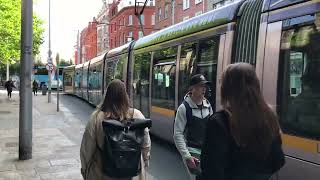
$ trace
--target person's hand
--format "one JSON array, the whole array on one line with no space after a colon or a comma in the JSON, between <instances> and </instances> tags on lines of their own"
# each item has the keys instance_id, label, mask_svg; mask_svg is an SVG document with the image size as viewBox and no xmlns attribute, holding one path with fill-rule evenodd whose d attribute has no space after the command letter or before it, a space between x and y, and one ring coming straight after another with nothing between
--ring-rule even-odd
<instances>
[{"instance_id":1,"label":"person's hand","mask_svg":"<svg viewBox=\"0 0 320 180\"><path fill-rule=\"evenodd\" d=\"M193 157L186 159L186 163L189 168L193 169L197 168L196 162L200 162L199 161L197 158Z\"/></svg>"}]
</instances>

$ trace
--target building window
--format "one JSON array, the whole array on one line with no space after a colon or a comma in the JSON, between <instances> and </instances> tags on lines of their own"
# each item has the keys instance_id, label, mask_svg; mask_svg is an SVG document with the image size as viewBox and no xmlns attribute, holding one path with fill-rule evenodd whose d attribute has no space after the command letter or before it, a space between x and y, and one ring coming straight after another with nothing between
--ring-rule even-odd
<instances>
[{"instance_id":1,"label":"building window","mask_svg":"<svg viewBox=\"0 0 320 180\"><path fill-rule=\"evenodd\" d=\"M119 29L123 28L122 27L122 23L120 18L119 20L119 24L118 22L119 26Z\"/></svg>"},{"instance_id":2,"label":"building window","mask_svg":"<svg viewBox=\"0 0 320 180\"><path fill-rule=\"evenodd\" d=\"M161 21L161 17L162 11L161 13L161 8L159 8L158 11L158 21Z\"/></svg>"},{"instance_id":3,"label":"building window","mask_svg":"<svg viewBox=\"0 0 320 180\"><path fill-rule=\"evenodd\" d=\"M145 23L144 16L143 14L140 16L142 25L146 24Z\"/></svg>"},{"instance_id":4,"label":"building window","mask_svg":"<svg viewBox=\"0 0 320 180\"><path fill-rule=\"evenodd\" d=\"M126 38L126 34L124 32L123 35L123 40L125 45L127 42Z\"/></svg>"},{"instance_id":5,"label":"building window","mask_svg":"<svg viewBox=\"0 0 320 180\"><path fill-rule=\"evenodd\" d=\"M133 33L131 32L129 32L128 35L128 42L131 41L132 41L133 37Z\"/></svg>"},{"instance_id":6,"label":"building window","mask_svg":"<svg viewBox=\"0 0 320 180\"><path fill-rule=\"evenodd\" d=\"M183 0L183 10L185 10L189 8L190 6L190 2L189 1L191 0Z\"/></svg>"},{"instance_id":7,"label":"building window","mask_svg":"<svg viewBox=\"0 0 320 180\"><path fill-rule=\"evenodd\" d=\"M164 17L165 19L168 18L169 8L169 4L166 4L165 6Z\"/></svg>"},{"instance_id":8,"label":"building window","mask_svg":"<svg viewBox=\"0 0 320 180\"><path fill-rule=\"evenodd\" d=\"M195 4L198 4L202 2L202 0L195 0Z\"/></svg>"},{"instance_id":9,"label":"building window","mask_svg":"<svg viewBox=\"0 0 320 180\"><path fill-rule=\"evenodd\" d=\"M154 1L152 0L150 0L150 6L154 6Z\"/></svg>"},{"instance_id":10,"label":"building window","mask_svg":"<svg viewBox=\"0 0 320 180\"><path fill-rule=\"evenodd\" d=\"M151 25L155 25L155 14L153 14L151 18L152 18L151 21Z\"/></svg>"},{"instance_id":11,"label":"building window","mask_svg":"<svg viewBox=\"0 0 320 180\"><path fill-rule=\"evenodd\" d=\"M195 13L195 16L198 16L202 14L202 11L199 11Z\"/></svg>"},{"instance_id":12,"label":"building window","mask_svg":"<svg viewBox=\"0 0 320 180\"><path fill-rule=\"evenodd\" d=\"M132 25L133 23L133 19L132 15L129 15L128 18L128 25Z\"/></svg>"},{"instance_id":13,"label":"building window","mask_svg":"<svg viewBox=\"0 0 320 180\"><path fill-rule=\"evenodd\" d=\"M141 31L139 31L139 38L138 36L139 39L143 37L143 32Z\"/></svg>"},{"instance_id":14,"label":"building window","mask_svg":"<svg viewBox=\"0 0 320 180\"><path fill-rule=\"evenodd\" d=\"M189 19L189 16L185 16L184 18L183 16L183 21L185 21Z\"/></svg>"}]
</instances>

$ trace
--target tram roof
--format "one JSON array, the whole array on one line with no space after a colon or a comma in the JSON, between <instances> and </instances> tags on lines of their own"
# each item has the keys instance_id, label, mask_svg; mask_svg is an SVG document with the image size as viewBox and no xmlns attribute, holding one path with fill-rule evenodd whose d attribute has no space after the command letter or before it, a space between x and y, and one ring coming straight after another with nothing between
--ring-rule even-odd
<instances>
[{"instance_id":1,"label":"tram roof","mask_svg":"<svg viewBox=\"0 0 320 180\"><path fill-rule=\"evenodd\" d=\"M112 57L119 54L127 53L129 50L130 44L133 42L130 42L126 44L119 47L113 49L108 52L107 55L108 59L110 57Z\"/></svg>"},{"instance_id":2,"label":"tram roof","mask_svg":"<svg viewBox=\"0 0 320 180\"><path fill-rule=\"evenodd\" d=\"M244 1L238 1L229 5L213 10L198 16L192 18L186 21L181 22L177 24L164 29L144 37L138 40L137 41L134 46L134 49L137 49L156 44L169 40L175 39L180 37L204 30L224 24L232 21L236 18L238 10Z\"/></svg>"},{"instance_id":3,"label":"tram roof","mask_svg":"<svg viewBox=\"0 0 320 180\"><path fill-rule=\"evenodd\" d=\"M103 52L102 54L98 56L93 58L93 59L90 60L90 67L91 65L92 64L96 63L104 59L105 56L107 52Z\"/></svg>"},{"instance_id":4,"label":"tram roof","mask_svg":"<svg viewBox=\"0 0 320 180\"><path fill-rule=\"evenodd\" d=\"M71 66L67 66L62 69L66 70L71 70L75 68L75 65L69 65Z\"/></svg>"}]
</instances>

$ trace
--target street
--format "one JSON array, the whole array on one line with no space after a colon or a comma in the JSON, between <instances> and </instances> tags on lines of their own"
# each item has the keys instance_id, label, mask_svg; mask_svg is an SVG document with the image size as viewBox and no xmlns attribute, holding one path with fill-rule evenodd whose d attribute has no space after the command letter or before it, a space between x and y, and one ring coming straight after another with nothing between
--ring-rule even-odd
<instances>
[{"instance_id":1,"label":"street","mask_svg":"<svg viewBox=\"0 0 320 180\"><path fill-rule=\"evenodd\" d=\"M174 145L170 144L152 136L152 145L150 166L148 169L149 174L155 179L160 180L187 180L187 175L183 166L183 164L177 151L175 150ZM94 107L90 105L84 101L74 96L68 95L61 95L61 103L64 106L63 111L70 111L70 113L64 113L75 117L73 118L78 119L85 125L90 118L90 114L94 111ZM73 137L76 138L81 138L79 135L79 137ZM78 141L78 143L81 139L76 140Z\"/></svg>"}]
</instances>

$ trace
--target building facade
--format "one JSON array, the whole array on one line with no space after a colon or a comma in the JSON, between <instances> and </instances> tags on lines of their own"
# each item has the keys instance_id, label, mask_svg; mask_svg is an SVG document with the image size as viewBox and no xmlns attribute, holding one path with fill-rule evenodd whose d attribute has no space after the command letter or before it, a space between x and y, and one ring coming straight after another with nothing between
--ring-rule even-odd
<instances>
[{"instance_id":1,"label":"building facade","mask_svg":"<svg viewBox=\"0 0 320 180\"><path fill-rule=\"evenodd\" d=\"M140 27L139 20L135 14L135 0L123 0L121 1L115 1L109 5L109 16L110 20L108 24L109 24L109 43L110 49L123 45L132 40L136 40L144 36L152 33L154 28L155 23L154 18L154 0L149 0L147 4L141 17L141 23L142 21L144 32Z\"/></svg>"},{"instance_id":2,"label":"building facade","mask_svg":"<svg viewBox=\"0 0 320 180\"><path fill-rule=\"evenodd\" d=\"M156 9L155 7L156 14L155 12L156 24L155 29L159 30L178 23L193 17L196 16L200 15L205 12L207 11L207 0L156 0Z\"/></svg>"},{"instance_id":3,"label":"building facade","mask_svg":"<svg viewBox=\"0 0 320 180\"><path fill-rule=\"evenodd\" d=\"M109 50L109 33L108 29L109 17L108 19L109 7L106 2L107 1L103 1L103 5L100 11L97 16L97 54L98 56L102 54L104 52Z\"/></svg>"},{"instance_id":4,"label":"building facade","mask_svg":"<svg viewBox=\"0 0 320 180\"><path fill-rule=\"evenodd\" d=\"M207 7L207 11L210 11L226 5L236 1L239 1L237 0L208 0Z\"/></svg>"},{"instance_id":5,"label":"building facade","mask_svg":"<svg viewBox=\"0 0 320 180\"><path fill-rule=\"evenodd\" d=\"M80 40L80 62L78 63L83 63L97 56L97 23L96 18L93 18L93 21L88 23L88 26L81 31Z\"/></svg>"}]
</instances>

